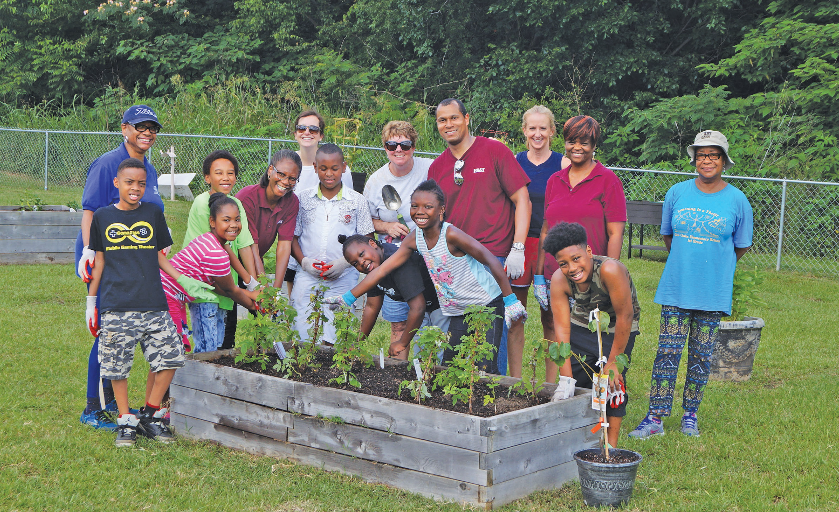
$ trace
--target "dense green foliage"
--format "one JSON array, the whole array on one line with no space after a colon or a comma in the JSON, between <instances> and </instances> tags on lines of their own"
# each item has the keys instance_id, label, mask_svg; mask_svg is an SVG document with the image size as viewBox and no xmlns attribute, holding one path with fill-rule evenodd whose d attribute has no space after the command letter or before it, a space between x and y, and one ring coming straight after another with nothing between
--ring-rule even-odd
<instances>
[{"instance_id":1,"label":"dense green foliage","mask_svg":"<svg viewBox=\"0 0 839 512\"><path fill-rule=\"evenodd\" d=\"M539 101L551 107L559 120L584 112L600 120L606 135L598 157L610 164L685 166L684 149L698 130L713 128L729 134L739 173L796 178L837 179L839 156L835 150L839 133L839 108L833 100L839 83L839 7L832 1L703 0L652 2L583 1L339 0L318 3L295 0L110 0L98 5L85 0L0 0L0 60L5 72L0 78L1 122L10 125L18 108L41 108L52 117L96 107L97 125L117 123L114 97L150 98L182 131L283 137L294 111L312 105L336 118L359 119L363 128L352 140L371 144L383 123L401 117L421 126L428 150L440 144L433 131L432 107L449 95L467 99L477 134L489 129L508 133L507 140L520 147L520 113ZM243 115L202 115L214 111Z\"/></svg>"}]
</instances>

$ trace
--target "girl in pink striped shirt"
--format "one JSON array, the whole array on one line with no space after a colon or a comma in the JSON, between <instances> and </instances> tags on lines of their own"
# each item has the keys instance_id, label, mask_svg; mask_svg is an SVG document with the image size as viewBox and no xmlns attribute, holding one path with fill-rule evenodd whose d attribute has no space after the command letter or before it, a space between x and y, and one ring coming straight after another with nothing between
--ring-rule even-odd
<instances>
[{"instance_id":1,"label":"girl in pink striped shirt","mask_svg":"<svg viewBox=\"0 0 839 512\"><path fill-rule=\"evenodd\" d=\"M213 193L209 200L210 214L210 231L194 239L171 259L170 263L182 274L215 287L213 291L229 297L250 310L254 310L259 290L251 292L240 288L234 283L231 273L230 256L223 246L236 238L241 230L240 210L234 200L222 193ZM161 271L161 278L170 313L187 350L191 348L183 329L186 320L185 303L197 298L190 295L173 279L167 274ZM218 347L195 346L194 352L215 351Z\"/></svg>"}]
</instances>

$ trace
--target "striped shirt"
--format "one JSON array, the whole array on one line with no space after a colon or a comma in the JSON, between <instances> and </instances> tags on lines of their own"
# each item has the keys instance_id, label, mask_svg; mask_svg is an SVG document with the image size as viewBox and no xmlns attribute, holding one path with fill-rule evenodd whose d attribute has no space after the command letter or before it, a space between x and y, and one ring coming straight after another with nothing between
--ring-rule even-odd
<instances>
[{"instance_id":1,"label":"striped shirt","mask_svg":"<svg viewBox=\"0 0 839 512\"><path fill-rule=\"evenodd\" d=\"M213 277L219 277L231 274L230 256L221 245L217 237L213 233L209 232L196 237L184 248L175 255L170 261L176 270L189 277L213 285ZM190 302L194 299L187 295L183 289L178 283L161 269L160 274L165 294L169 297L181 302Z\"/></svg>"},{"instance_id":2,"label":"striped shirt","mask_svg":"<svg viewBox=\"0 0 839 512\"><path fill-rule=\"evenodd\" d=\"M423 230L416 230L416 240L418 251L424 260L438 296L442 313L447 316L461 316L469 305L486 305L501 294L501 290L491 273L483 265L468 254L458 257L451 254L449 250L446 235L449 223L444 222L436 245L430 249L426 245Z\"/></svg>"}]
</instances>

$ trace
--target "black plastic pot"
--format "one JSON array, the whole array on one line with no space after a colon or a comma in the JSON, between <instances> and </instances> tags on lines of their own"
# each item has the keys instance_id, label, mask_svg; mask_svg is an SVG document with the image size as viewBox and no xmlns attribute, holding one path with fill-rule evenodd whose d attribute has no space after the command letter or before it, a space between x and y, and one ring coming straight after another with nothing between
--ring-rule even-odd
<instances>
[{"instance_id":1,"label":"black plastic pot","mask_svg":"<svg viewBox=\"0 0 839 512\"><path fill-rule=\"evenodd\" d=\"M711 363L711 369L710 378L715 380L741 382L748 380L751 376L755 354L759 346L761 331L765 324L761 318L747 317L742 321L725 321L721 322L717 341Z\"/></svg>"},{"instance_id":2,"label":"black plastic pot","mask_svg":"<svg viewBox=\"0 0 839 512\"><path fill-rule=\"evenodd\" d=\"M629 450L615 449L610 450L610 456L616 452L622 455L633 455L637 458L634 462L615 464L592 462L582 459L581 455L601 452L600 448L580 450L573 455L577 464L581 487L585 503L589 506L605 506L618 507L628 502L631 498L638 467L642 460L642 455Z\"/></svg>"}]
</instances>

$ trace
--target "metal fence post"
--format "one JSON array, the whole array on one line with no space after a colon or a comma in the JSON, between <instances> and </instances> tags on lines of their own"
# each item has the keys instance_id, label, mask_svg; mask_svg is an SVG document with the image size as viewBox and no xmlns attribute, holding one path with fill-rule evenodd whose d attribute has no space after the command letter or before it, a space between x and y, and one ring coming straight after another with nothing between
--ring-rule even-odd
<instances>
[{"instance_id":1,"label":"metal fence post","mask_svg":"<svg viewBox=\"0 0 839 512\"><path fill-rule=\"evenodd\" d=\"M268 163L270 166L272 155L272 140L269 139L268 144Z\"/></svg>"},{"instance_id":2,"label":"metal fence post","mask_svg":"<svg viewBox=\"0 0 839 512\"><path fill-rule=\"evenodd\" d=\"M48 189L48 161L49 143L48 138L49 132L45 131L44 133L45 135L44 168L44 190L47 191Z\"/></svg>"},{"instance_id":3,"label":"metal fence post","mask_svg":"<svg viewBox=\"0 0 839 512\"><path fill-rule=\"evenodd\" d=\"M776 271L780 271L783 237L783 233L785 214L786 193L787 185L785 178L782 182L782 190L781 205L779 226L779 230L776 265Z\"/></svg>"}]
</instances>

